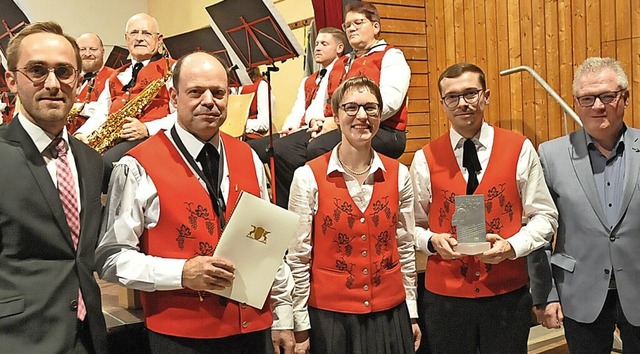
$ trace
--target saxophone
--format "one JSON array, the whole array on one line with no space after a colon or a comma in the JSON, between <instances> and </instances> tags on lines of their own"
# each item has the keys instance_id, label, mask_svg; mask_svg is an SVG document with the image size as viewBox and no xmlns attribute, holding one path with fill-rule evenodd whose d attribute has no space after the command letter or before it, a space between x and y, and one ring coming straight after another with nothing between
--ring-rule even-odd
<instances>
[{"instance_id":1,"label":"saxophone","mask_svg":"<svg viewBox=\"0 0 640 354\"><path fill-rule=\"evenodd\" d=\"M88 136L88 145L101 154L110 148L115 146L120 137L122 129L127 117L139 117L148 105L158 94L167 81L172 75L171 66L168 57L165 57L167 69L165 76L155 80L145 87L143 91L134 98L126 103L123 107L116 112L112 113L108 116L107 121L96 130Z\"/></svg>"}]
</instances>

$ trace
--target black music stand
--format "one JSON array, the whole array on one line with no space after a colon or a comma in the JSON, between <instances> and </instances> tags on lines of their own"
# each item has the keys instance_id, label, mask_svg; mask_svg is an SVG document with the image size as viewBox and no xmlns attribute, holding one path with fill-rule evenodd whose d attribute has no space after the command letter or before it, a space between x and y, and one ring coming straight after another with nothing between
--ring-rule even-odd
<instances>
[{"instance_id":1,"label":"black music stand","mask_svg":"<svg viewBox=\"0 0 640 354\"><path fill-rule=\"evenodd\" d=\"M14 1L0 1L0 51L6 59L6 50L10 39L30 22L26 16Z\"/></svg>"},{"instance_id":2,"label":"black music stand","mask_svg":"<svg viewBox=\"0 0 640 354\"><path fill-rule=\"evenodd\" d=\"M114 46L111 51L105 63L105 66L115 69L117 69L129 62L128 61L129 51L125 48L117 46Z\"/></svg>"},{"instance_id":3,"label":"black music stand","mask_svg":"<svg viewBox=\"0 0 640 354\"><path fill-rule=\"evenodd\" d=\"M235 53L245 69L262 65L271 65L267 68L266 79L268 85L269 123L269 146L267 153L270 162L272 197L272 202L276 203L275 169L273 147L273 137L271 103L271 73L279 70L274 63L302 55L303 51L286 22L282 17L271 0L227 0L205 7L211 19L210 25L219 37L224 40L228 51Z\"/></svg>"},{"instance_id":4,"label":"black music stand","mask_svg":"<svg viewBox=\"0 0 640 354\"><path fill-rule=\"evenodd\" d=\"M199 29L170 37L164 38L163 41L166 47L173 58L178 59L185 55L195 51L203 51L211 54L217 57L231 68L235 66L229 53L220 39L210 26L205 28ZM241 86L241 81L236 70L229 70L229 86L233 87L237 87Z\"/></svg>"}]
</instances>

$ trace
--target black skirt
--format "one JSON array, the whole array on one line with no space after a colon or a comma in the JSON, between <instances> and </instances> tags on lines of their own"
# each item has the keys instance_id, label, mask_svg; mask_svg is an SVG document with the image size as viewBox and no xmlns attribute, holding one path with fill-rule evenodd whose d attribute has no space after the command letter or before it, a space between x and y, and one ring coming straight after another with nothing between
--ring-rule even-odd
<instances>
[{"instance_id":1,"label":"black skirt","mask_svg":"<svg viewBox=\"0 0 640 354\"><path fill-rule=\"evenodd\" d=\"M312 307L308 307L311 325L310 336L310 346L312 354L403 354L414 353L413 342L414 344L409 314L405 302L394 308L384 311L367 314L349 314L323 310Z\"/></svg>"}]
</instances>

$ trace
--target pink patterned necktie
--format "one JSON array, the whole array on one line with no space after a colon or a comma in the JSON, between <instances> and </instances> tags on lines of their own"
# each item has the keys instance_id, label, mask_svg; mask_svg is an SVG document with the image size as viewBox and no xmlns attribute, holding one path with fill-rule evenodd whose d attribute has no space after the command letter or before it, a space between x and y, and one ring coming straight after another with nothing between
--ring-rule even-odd
<instances>
[{"instance_id":1,"label":"pink patterned necktie","mask_svg":"<svg viewBox=\"0 0 640 354\"><path fill-rule=\"evenodd\" d=\"M61 138L56 138L53 143L54 147L53 156L55 160L56 170L56 176L58 185L59 195L70 231L75 251L77 251L80 232L80 223L78 207L78 202L74 180L67 158L68 147L66 141ZM78 301L77 316L79 320L84 320L86 313L86 308L80 288L78 288Z\"/></svg>"}]
</instances>

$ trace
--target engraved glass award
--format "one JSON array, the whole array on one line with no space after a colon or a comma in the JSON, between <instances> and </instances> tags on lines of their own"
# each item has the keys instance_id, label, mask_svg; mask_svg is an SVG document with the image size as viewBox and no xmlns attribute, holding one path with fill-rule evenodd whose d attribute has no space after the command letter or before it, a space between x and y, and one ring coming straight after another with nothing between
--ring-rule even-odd
<instances>
[{"instance_id":1,"label":"engraved glass award","mask_svg":"<svg viewBox=\"0 0 640 354\"><path fill-rule=\"evenodd\" d=\"M484 195L464 195L455 197L455 211L452 220L452 225L456 226L458 244L455 248L455 251L467 255L473 255L482 253L490 249L490 243L486 241L484 199Z\"/></svg>"}]
</instances>

